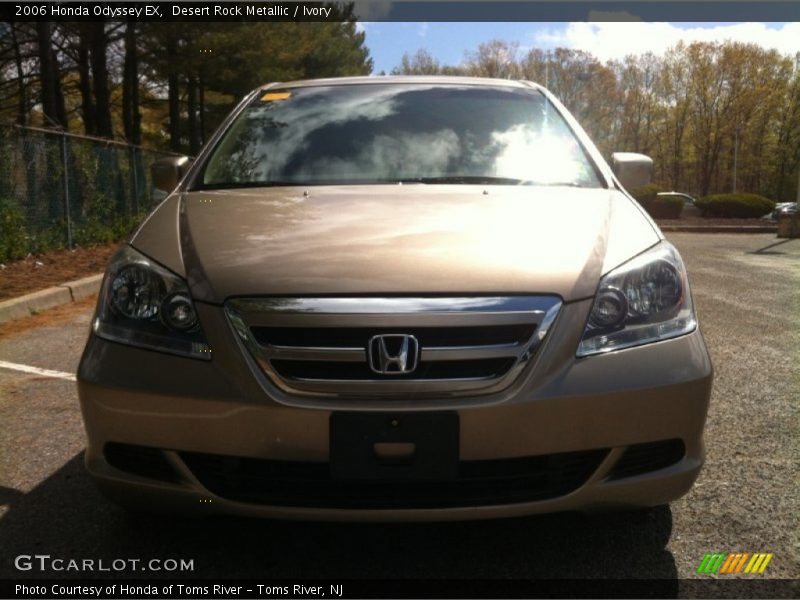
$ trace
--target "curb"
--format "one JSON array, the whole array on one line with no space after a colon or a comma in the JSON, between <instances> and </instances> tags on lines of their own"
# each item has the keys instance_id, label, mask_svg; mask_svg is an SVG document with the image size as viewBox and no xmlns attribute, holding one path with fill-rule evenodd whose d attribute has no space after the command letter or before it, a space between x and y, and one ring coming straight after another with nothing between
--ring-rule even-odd
<instances>
[{"instance_id":1,"label":"curb","mask_svg":"<svg viewBox=\"0 0 800 600\"><path fill-rule=\"evenodd\" d=\"M35 292L26 295L0 302L0 323L19 318L30 316L44 310L84 299L99 291L103 274L97 274Z\"/></svg>"},{"instance_id":2,"label":"curb","mask_svg":"<svg viewBox=\"0 0 800 600\"><path fill-rule=\"evenodd\" d=\"M714 226L692 225L658 225L663 232L681 232L704 233L777 233L779 227L775 226Z\"/></svg>"}]
</instances>

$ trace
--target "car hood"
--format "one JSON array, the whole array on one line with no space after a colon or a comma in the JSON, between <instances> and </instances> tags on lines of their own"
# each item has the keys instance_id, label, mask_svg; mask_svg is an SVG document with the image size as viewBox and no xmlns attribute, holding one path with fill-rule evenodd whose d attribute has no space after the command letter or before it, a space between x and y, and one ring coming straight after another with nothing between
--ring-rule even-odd
<instances>
[{"instance_id":1,"label":"car hood","mask_svg":"<svg viewBox=\"0 0 800 600\"><path fill-rule=\"evenodd\" d=\"M660 234L653 224L631 200L616 190L526 186L412 185L290 187L191 192L168 199L131 240L134 246L187 278L195 298L217 303L233 296L282 295L436 294L555 293L567 301L593 296L601 274L658 242Z\"/></svg>"}]
</instances>

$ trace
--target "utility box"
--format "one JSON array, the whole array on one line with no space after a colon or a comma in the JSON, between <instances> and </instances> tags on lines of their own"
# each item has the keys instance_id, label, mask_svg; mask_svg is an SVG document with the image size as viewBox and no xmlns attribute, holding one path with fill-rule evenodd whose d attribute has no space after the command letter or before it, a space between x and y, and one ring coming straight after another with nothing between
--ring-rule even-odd
<instances>
[{"instance_id":1,"label":"utility box","mask_svg":"<svg viewBox=\"0 0 800 600\"><path fill-rule=\"evenodd\" d=\"M778 221L778 227L777 238L796 238L800 237L800 213L796 213L791 215L785 214L780 215Z\"/></svg>"}]
</instances>

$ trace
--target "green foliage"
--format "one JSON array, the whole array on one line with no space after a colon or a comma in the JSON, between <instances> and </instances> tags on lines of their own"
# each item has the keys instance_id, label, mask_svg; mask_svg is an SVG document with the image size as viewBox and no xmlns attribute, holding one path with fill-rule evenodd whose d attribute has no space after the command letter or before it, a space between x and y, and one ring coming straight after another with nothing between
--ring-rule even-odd
<instances>
[{"instance_id":1,"label":"green foliage","mask_svg":"<svg viewBox=\"0 0 800 600\"><path fill-rule=\"evenodd\" d=\"M681 196L665 195L660 195L655 198L654 202L667 205L674 206L683 206L685 202Z\"/></svg>"},{"instance_id":2,"label":"green foliage","mask_svg":"<svg viewBox=\"0 0 800 600\"><path fill-rule=\"evenodd\" d=\"M38 227L29 223L26 219L22 210L11 201L0 198L0 261L9 261L22 259L30 253L37 254L64 247L66 243L66 225L64 220L60 219Z\"/></svg>"},{"instance_id":3,"label":"green foliage","mask_svg":"<svg viewBox=\"0 0 800 600\"><path fill-rule=\"evenodd\" d=\"M698 199L696 203L703 216L729 218L757 218L771 212L775 206L775 202L765 197L755 194L741 193L711 195Z\"/></svg>"},{"instance_id":4,"label":"green foliage","mask_svg":"<svg viewBox=\"0 0 800 600\"><path fill-rule=\"evenodd\" d=\"M677 196L658 196L646 204L645 208L652 217L658 219L679 219L684 205L684 199Z\"/></svg>"},{"instance_id":5,"label":"green foliage","mask_svg":"<svg viewBox=\"0 0 800 600\"><path fill-rule=\"evenodd\" d=\"M40 254L48 251L65 247L67 242L66 229L66 224L63 218L52 222L49 226L38 228L28 225L26 234L28 241L28 251L34 254Z\"/></svg>"},{"instance_id":6,"label":"green foliage","mask_svg":"<svg viewBox=\"0 0 800 600\"><path fill-rule=\"evenodd\" d=\"M39 254L66 247L66 222L61 219L42 229L34 229L26 223L21 212L0 199L0 262L10 261L22 259L30 253ZM127 238L143 220L144 214L125 216L118 216L106 221L93 217L73 224L73 243L80 246L89 246L116 242Z\"/></svg>"},{"instance_id":7,"label":"green foliage","mask_svg":"<svg viewBox=\"0 0 800 600\"><path fill-rule=\"evenodd\" d=\"M14 260L22 258L28 254L28 236L24 226L25 222L23 213L17 206L8 200L0 198L0 261Z\"/></svg>"},{"instance_id":8,"label":"green foliage","mask_svg":"<svg viewBox=\"0 0 800 600\"><path fill-rule=\"evenodd\" d=\"M185 85L186 76L200 74L203 82L205 98L204 120L207 131L213 131L236 102L253 89L272 82L314 78L369 75L373 65L366 43L366 33L357 29L351 4L330 4L333 16L343 20L339 23L333 19L323 22L276 22L267 24L260 22L143 23L139 30L140 60L154 80L166 85L170 76L177 74L180 88ZM143 123L145 133L156 124L161 137L149 135L152 142L167 141L166 131L162 131L161 122L168 121L164 112L148 116ZM181 122L182 140L189 139L188 121ZM160 100L152 98L149 106L157 107Z\"/></svg>"},{"instance_id":9,"label":"green foliage","mask_svg":"<svg viewBox=\"0 0 800 600\"><path fill-rule=\"evenodd\" d=\"M630 190L628 191L635 199L641 203L649 202L655 200L660 189L655 183L651 183L644 186Z\"/></svg>"},{"instance_id":10,"label":"green foliage","mask_svg":"<svg viewBox=\"0 0 800 600\"><path fill-rule=\"evenodd\" d=\"M567 48L544 49L535 47L523 53L513 40L492 40L479 44L476 51L468 51L459 65L442 64L424 48L411 55L406 54L392 73L405 74L435 73L517 78L544 83L575 116L605 156L617 151L643 152L654 158L654 178L675 190L685 190L702 196L726 190L734 178L732 165L737 164L737 185L782 202L795 200L799 167L797 150L800 146L800 74L795 56L783 55L775 50L737 41L677 43L660 56L647 52L604 63L586 51Z\"/></svg>"},{"instance_id":11,"label":"green foliage","mask_svg":"<svg viewBox=\"0 0 800 600\"><path fill-rule=\"evenodd\" d=\"M47 134L20 135L17 131L0 129L0 256L0 262L22 259L29 254L39 254L68 247L68 230L60 136ZM143 150L134 155L127 148L86 139L67 138L68 201L72 244L84 246L117 242L127 237L142 220L156 200L151 194L145 168L158 156Z\"/></svg>"},{"instance_id":12,"label":"green foliage","mask_svg":"<svg viewBox=\"0 0 800 600\"><path fill-rule=\"evenodd\" d=\"M128 215L121 213L118 201L95 190L84 202L81 213L73 224L73 243L84 246L99 244L106 244L118 241L127 237L144 218L144 214L132 214Z\"/></svg>"},{"instance_id":13,"label":"green foliage","mask_svg":"<svg viewBox=\"0 0 800 600\"><path fill-rule=\"evenodd\" d=\"M658 196L659 190L659 186L653 183L631 190L630 193L639 203L653 218L660 219L679 219L684 203L682 198L674 196Z\"/></svg>"},{"instance_id":14,"label":"green foliage","mask_svg":"<svg viewBox=\"0 0 800 600\"><path fill-rule=\"evenodd\" d=\"M118 216L106 222L94 217L77 224L73 232L73 240L77 245L86 246L116 242L128 237L143 219L145 215L133 215L129 216Z\"/></svg>"},{"instance_id":15,"label":"green foliage","mask_svg":"<svg viewBox=\"0 0 800 600\"><path fill-rule=\"evenodd\" d=\"M12 201L0 198L0 261L8 261L22 259L30 253L39 254L67 246L67 222L63 216L49 221L41 220L28 220L19 206ZM71 225L73 244L84 246L116 242L126 238L144 218L145 213L133 214L121 213L117 201L93 189L89 198L85 200L80 211L75 211Z\"/></svg>"},{"instance_id":16,"label":"green foliage","mask_svg":"<svg viewBox=\"0 0 800 600\"><path fill-rule=\"evenodd\" d=\"M403 54L400 65L392 70L392 75L436 75L442 73L442 66L438 60L425 48L419 48L413 56L406 52Z\"/></svg>"}]
</instances>

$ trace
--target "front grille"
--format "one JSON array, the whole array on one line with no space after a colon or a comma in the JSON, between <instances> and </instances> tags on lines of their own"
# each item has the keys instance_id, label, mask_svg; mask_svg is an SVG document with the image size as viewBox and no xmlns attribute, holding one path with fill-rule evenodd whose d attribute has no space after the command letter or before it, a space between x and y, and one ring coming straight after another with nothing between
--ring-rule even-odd
<instances>
[{"instance_id":1,"label":"front grille","mask_svg":"<svg viewBox=\"0 0 800 600\"><path fill-rule=\"evenodd\" d=\"M373 372L365 362L303 361L275 360L271 363L277 373L283 378L300 380L305 379L327 380L378 381L427 380L482 378L483 379L501 377L514 365L514 359L500 359L443 361L421 363L414 373L380 375Z\"/></svg>"},{"instance_id":2,"label":"front grille","mask_svg":"<svg viewBox=\"0 0 800 600\"><path fill-rule=\"evenodd\" d=\"M635 476L668 467L682 460L685 455L685 447L683 441L678 438L664 441L632 445L627 448L610 473L610 479L618 479Z\"/></svg>"},{"instance_id":3,"label":"front grille","mask_svg":"<svg viewBox=\"0 0 800 600\"><path fill-rule=\"evenodd\" d=\"M509 459L460 462L457 479L445 481L401 481L390 483L343 482L331 479L328 464L266 460L184 452L179 455L201 483L213 494L230 500L275 506L354 509L445 508L510 504L545 500L565 495L579 488L594 472L608 453L607 449L593 450Z\"/></svg>"},{"instance_id":4,"label":"front grille","mask_svg":"<svg viewBox=\"0 0 800 600\"><path fill-rule=\"evenodd\" d=\"M510 297L445 298L275 298L230 300L225 306L228 318L249 352L272 382L287 392L302 395L391 397L411 393L420 397L490 393L508 386L537 349L560 309L560 300L551 296L514 296ZM399 336L411 337L410 373L394 367L380 372L372 343L376 336L387 336L391 354L397 352Z\"/></svg>"}]
</instances>

